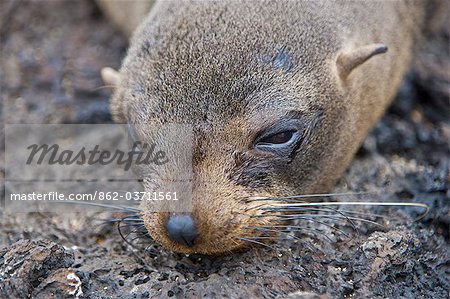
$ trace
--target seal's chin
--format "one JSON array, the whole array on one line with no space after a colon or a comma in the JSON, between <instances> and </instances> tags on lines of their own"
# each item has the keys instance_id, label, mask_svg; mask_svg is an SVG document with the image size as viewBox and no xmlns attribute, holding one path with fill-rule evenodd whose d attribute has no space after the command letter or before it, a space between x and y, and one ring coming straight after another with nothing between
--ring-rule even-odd
<instances>
[{"instance_id":1,"label":"seal's chin","mask_svg":"<svg viewBox=\"0 0 450 299\"><path fill-rule=\"evenodd\" d=\"M219 238L213 238L199 237L196 239L194 244L185 244L172 239L166 232L161 234L158 230L148 229L154 240L156 242L163 246L167 250L179 253L186 254L216 255L226 255L247 250L250 247L248 242L239 238L236 238L231 235L223 235Z\"/></svg>"},{"instance_id":2,"label":"seal's chin","mask_svg":"<svg viewBox=\"0 0 450 299\"><path fill-rule=\"evenodd\" d=\"M196 254L217 256L222 255L226 255L238 252L246 251L249 247L247 243L243 241L237 240L234 244L226 243L215 243L214 245L206 243L200 243L191 247L185 246L167 239L154 240L158 242L168 250L179 253L186 254Z\"/></svg>"}]
</instances>

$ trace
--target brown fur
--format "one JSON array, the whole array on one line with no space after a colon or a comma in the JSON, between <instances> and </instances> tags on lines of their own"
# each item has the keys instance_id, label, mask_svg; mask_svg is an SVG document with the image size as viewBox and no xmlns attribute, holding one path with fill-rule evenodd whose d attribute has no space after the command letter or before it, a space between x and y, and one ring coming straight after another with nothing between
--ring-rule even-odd
<instances>
[{"instance_id":1,"label":"brown fur","mask_svg":"<svg viewBox=\"0 0 450 299\"><path fill-rule=\"evenodd\" d=\"M328 191L348 165L364 137L383 113L395 94L411 60L413 44L419 35L424 16L424 1L357 1L353 2L311 1L220 1L180 2L164 1L157 3L133 37L129 51L120 71L120 81L111 102L112 113L117 122L144 123L189 123L195 127L193 206L192 213L197 223L199 235L192 249L169 240L164 228L168 213L145 213L144 221L153 238L171 250L187 253L221 254L245 247L246 243L235 238L255 234L244 226L261 225L269 219L249 217L261 213L256 202L249 203L244 200L250 196L285 196ZM292 161L253 149L252 144L258 132L282 118L289 118L293 114L299 115L308 133ZM387 45L387 54L381 54L379 43Z\"/></svg>"}]
</instances>

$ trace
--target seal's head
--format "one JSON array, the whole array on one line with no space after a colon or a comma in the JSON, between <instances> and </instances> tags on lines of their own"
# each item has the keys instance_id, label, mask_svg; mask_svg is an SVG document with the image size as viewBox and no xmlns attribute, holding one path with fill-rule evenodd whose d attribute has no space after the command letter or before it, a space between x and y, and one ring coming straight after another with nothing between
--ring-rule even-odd
<instances>
[{"instance_id":1,"label":"seal's head","mask_svg":"<svg viewBox=\"0 0 450 299\"><path fill-rule=\"evenodd\" d=\"M330 187L346 166L357 146L358 138L350 138L356 131L352 114L356 113L342 91L342 77L371 55L365 54L341 56L340 67L337 63L340 44L331 37L324 43L323 36L333 37L332 28L320 25L314 17L314 8L293 11L290 7L261 6L255 11L254 4L212 3L206 7L201 2L177 3L177 10L163 0L140 28L133 38L129 52L117 78L109 69L103 73L108 81L117 85L111 104L113 115L116 121L133 125L151 123L147 130L138 132L140 139L148 140L164 127L171 124L186 124L192 128L192 211L183 213L155 212L144 211L143 219L146 227L154 239L173 251L188 253L221 254L244 248L254 240L258 242L273 235L273 231L257 229L273 225L273 218L263 208L265 204L264 197L278 197L323 191ZM316 32L312 35L304 30L286 30L286 19L308 23ZM144 186L149 190L164 184L164 175L144 178ZM260 16L270 16L270 21Z\"/></svg>"}]
</instances>

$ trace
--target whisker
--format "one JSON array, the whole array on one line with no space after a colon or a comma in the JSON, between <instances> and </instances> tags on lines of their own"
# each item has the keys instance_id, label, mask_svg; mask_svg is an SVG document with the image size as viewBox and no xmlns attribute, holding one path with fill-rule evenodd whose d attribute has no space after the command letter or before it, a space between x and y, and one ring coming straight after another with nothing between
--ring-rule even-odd
<instances>
[{"instance_id":1,"label":"whisker","mask_svg":"<svg viewBox=\"0 0 450 299\"><path fill-rule=\"evenodd\" d=\"M266 239L270 240L275 238L274 237L266 236L248 236L245 238L252 239ZM290 236L280 238L280 237L276 239L287 240L292 240L294 236L288 235Z\"/></svg>"},{"instance_id":2,"label":"whisker","mask_svg":"<svg viewBox=\"0 0 450 299\"><path fill-rule=\"evenodd\" d=\"M261 229L265 231L274 232L278 234L281 234L287 237L287 238L299 240L300 241L301 239L293 235L289 234L289 231L279 230L273 230L269 228L262 226L257 226L255 227L247 227L245 228L250 228L258 230L262 230ZM277 238L279 237L278 235Z\"/></svg>"},{"instance_id":3,"label":"whisker","mask_svg":"<svg viewBox=\"0 0 450 299\"><path fill-rule=\"evenodd\" d=\"M108 223L123 222L135 223L139 224L140 223L144 223L143 219L131 219L126 218L122 219L113 219L104 221L104 223Z\"/></svg>"},{"instance_id":4,"label":"whisker","mask_svg":"<svg viewBox=\"0 0 450 299\"><path fill-rule=\"evenodd\" d=\"M80 202L66 201L62 201L58 203L65 204L70 204L83 205L87 205L104 208L132 212L140 212L143 210L139 209L130 207L116 206L104 204L89 202Z\"/></svg>"},{"instance_id":5,"label":"whisker","mask_svg":"<svg viewBox=\"0 0 450 299\"><path fill-rule=\"evenodd\" d=\"M120 222L125 223L132 223L138 225L144 222L142 218L143 214L130 214L122 218L104 219L92 219L95 221L100 221L101 224L112 224Z\"/></svg>"},{"instance_id":6,"label":"whisker","mask_svg":"<svg viewBox=\"0 0 450 299\"><path fill-rule=\"evenodd\" d=\"M333 193L313 194L297 195L293 196L279 197L250 197L249 200L252 201L286 201L292 199L313 198L322 197L343 196L364 195L370 194L374 194L376 192L370 192L364 191L366 192L355 192L337 193Z\"/></svg>"},{"instance_id":7,"label":"whisker","mask_svg":"<svg viewBox=\"0 0 450 299\"><path fill-rule=\"evenodd\" d=\"M321 206L341 206L345 205L364 206L396 206L413 207L417 207L424 208L425 212L416 219L416 221L423 219L428 213L430 209L428 205L420 203L412 203L390 202L309 202L307 203L286 204L280 203L274 203L273 206L277 206L281 207L285 206L298 207Z\"/></svg>"},{"instance_id":8,"label":"whisker","mask_svg":"<svg viewBox=\"0 0 450 299\"><path fill-rule=\"evenodd\" d=\"M372 213L361 212L355 211L336 209L332 209L330 210L339 211L345 214L355 214L365 216L369 216L379 218L388 218L388 216L384 215L383 215Z\"/></svg>"},{"instance_id":9,"label":"whisker","mask_svg":"<svg viewBox=\"0 0 450 299\"><path fill-rule=\"evenodd\" d=\"M137 227L140 227L144 225L139 223L140 224L138 224L133 223L129 224L121 224L121 228Z\"/></svg>"},{"instance_id":10,"label":"whisker","mask_svg":"<svg viewBox=\"0 0 450 299\"><path fill-rule=\"evenodd\" d=\"M350 224L355 231L357 231L357 229L355 223L346 215L340 210L339 210L332 208L305 208L301 207L299 208L295 208L299 210L296 211L304 211L306 210L319 211L336 213L342 215ZM291 212L290 210L289 212Z\"/></svg>"},{"instance_id":11,"label":"whisker","mask_svg":"<svg viewBox=\"0 0 450 299\"><path fill-rule=\"evenodd\" d=\"M291 235L287 232L286 231L270 229L256 226L251 226L247 227L244 228L247 228L262 231L267 232L271 232L280 233L284 235L286 235L298 240L302 240L301 239L295 236ZM332 243L333 243L333 240L324 233L317 230L313 230L308 228L300 227L299 226L299 230L292 230L295 231L306 230L310 232L318 233L322 235L326 238Z\"/></svg>"},{"instance_id":12,"label":"whisker","mask_svg":"<svg viewBox=\"0 0 450 299\"><path fill-rule=\"evenodd\" d=\"M337 228L330 224L325 222L314 219L308 218L303 219L306 220L307 220L312 222L321 224L330 228L344 235L349 238L352 238L349 234L342 230L338 228ZM302 227L294 225L278 225L272 227L277 227L284 228L282 227L290 228L288 227L295 228L302 228Z\"/></svg>"},{"instance_id":13,"label":"whisker","mask_svg":"<svg viewBox=\"0 0 450 299\"><path fill-rule=\"evenodd\" d=\"M284 215L276 214L272 214L270 215L263 215L249 216L252 217L275 217L282 218L278 220L286 221L288 220L307 219L308 217L313 218L317 217L320 218L327 218L336 220L340 220L344 219L349 221L351 220L365 222L373 224L379 226L383 227L384 226L376 222L366 219L357 217L345 216L338 215L320 214L300 214L294 215L296 214ZM277 221L278 219L277 220L273 220L273 222Z\"/></svg>"},{"instance_id":14,"label":"whisker","mask_svg":"<svg viewBox=\"0 0 450 299\"><path fill-rule=\"evenodd\" d=\"M132 226L138 229L136 230L131 230L130 232L126 233L128 234L124 237L128 239L131 234L135 234L137 236L135 237L134 237L129 241L130 243L137 239L142 239L147 233L145 227L142 225L137 226L133 225L124 225L121 227L128 227ZM145 230L138 230L139 228L143 229ZM152 239L151 237L150 239Z\"/></svg>"},{"instance_id":15,"label":"whisker","mask_svg":"<svg viewBox=\"0 0 450 299\"><path fill-rule=\"evenodd\" d=\"M120 236L123 240L124 241L133 248L136 249L136 248L133 244L129 242L123 234L121 228L120 222L118 222L117 225L118 231Z\"/></svg>"},{"instance_id":16,"label":"whisker","mask_svg":"<svg viewBox=\"0 0 450 299\"><path fill-rule=\"evenodd\" d=\"M134 241L139 239L143 240L147 238L146 237L143 233L142 235L138 235L132 238L131 238L130 242L134 242ZM140 244L143 244L143 242L140 242ZM151 240L150 238L149 240Z\"/></svg>"},{"instance_id":17,"label":"whisker","mask_svg":"<svg viewBox=\"0 0 450 299\"><path fill-rule=\"evenodd\" d=\"M331 209L333 208L325 209L315 208L293 207L285 208L269 207L265 207L267 208L263 208L260 210L265 210L279 212L289 212L296 211L294 212L303 211L313 211L326 212L335 213L338 211L344 214L355 214L369 216L380 218L387 218L387 216L378 214L354 211L338 209Z\"/></svg>"},{"instance_id":18,"label":"whisker","mask_svg":"<svg viewBox=\"0 0 450 299\"><path fill-rule=\"evenodd\" d=\"M262 242L261 242L254 240L243 237L237 237L237 239L247 242L255 243L256 244L269 248L273 250L275 250L277 249L269 245Z\"/></svg>"},{"instance_id":19,"label":"whisker","mask_svg":"<svg viewBox=\"0 0 450 299\"><path fill-rule=\"evenodd\" d=\"M94 88L91 89L91 92L93 92L104 89L113 89L117 86L111 85L104 85Z\"/></svg>"}]
</instances>

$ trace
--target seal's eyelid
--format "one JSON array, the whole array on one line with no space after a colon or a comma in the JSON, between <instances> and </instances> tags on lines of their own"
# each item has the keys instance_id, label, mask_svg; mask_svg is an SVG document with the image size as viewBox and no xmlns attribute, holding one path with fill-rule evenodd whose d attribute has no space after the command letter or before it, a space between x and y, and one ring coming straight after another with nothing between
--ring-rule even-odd
<instances>
[{"instance_id":1,"label":"seal's eyelid","mask_svg":"<svg viewBox=\"0 0 450 299\"><path fill-rule=\"evenodd\" d=\"M284 145L289 143L293 141L294 137L296 137L295 134L299 131L297 130L288 130L280 132L279 132L260 139L256 145Z\"/></svg>"},{"instance_id":2,"label":"seal's eyelid","mask_svg":"<svg viewBox=\"0 0 450 299\"><path fill-rule=\"evenodd\" d=\"M289 153L296 148L299 143L303 138L302 137L304 133L302 128L298 127L290 127L292 128L278 130L277 132L275 129L273 133L267 133L257 139L254 143L253 148L260 150L267 151L280 151L284 152Z\"/></svg>"}]
</instances>

